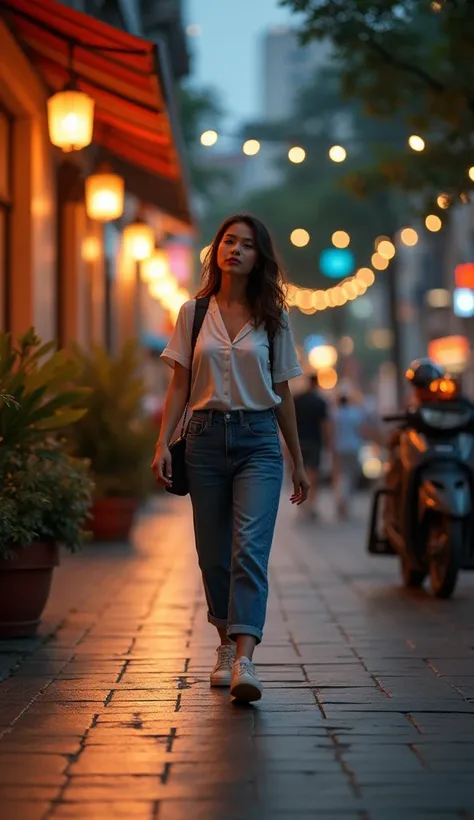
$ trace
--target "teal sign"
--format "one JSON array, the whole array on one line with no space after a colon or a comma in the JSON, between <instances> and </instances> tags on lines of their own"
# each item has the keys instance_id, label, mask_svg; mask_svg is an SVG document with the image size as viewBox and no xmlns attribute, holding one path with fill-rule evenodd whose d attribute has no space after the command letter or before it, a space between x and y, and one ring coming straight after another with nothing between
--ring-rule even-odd
<instances>
[{"instance_id":1,"label":"teal sign","mask_svg":"<svg viewBox=\"0 0 474 820\"><path fill-rule=\"evenodd\" d=\"M324 276L335 279L341 279L345 278L353 273L355 269L355 259L353 253L347 249L329 248L321 251L319 263L320 269Z\"/></svg>"}]
</instances>

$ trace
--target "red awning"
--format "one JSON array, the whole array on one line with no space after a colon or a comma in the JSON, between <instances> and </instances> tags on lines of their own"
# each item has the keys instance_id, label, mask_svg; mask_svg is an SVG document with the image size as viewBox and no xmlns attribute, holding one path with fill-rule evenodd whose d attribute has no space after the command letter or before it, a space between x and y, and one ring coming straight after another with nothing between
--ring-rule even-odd
<instances>
[{"instance_id":1,"label":"red awning","mask_svg":"<svg viewBox=\"0 0 474 820\"><path fill-rule=\"evenodd\" d=\"M170 113L164 97L166 74L162 64L164 57L156 45L61 4L55 0L0 0L0 13L25 49L30 60L38 69L51 92L59 91L71 79L71 68L79 89L86 92L95 99L94 143L101 145L108 155L118 157L122 172L130 165L127 181L133 189L132 166L137 169L139 195L181 220L191 224L184 173L176 145L181 136L172 130Z\"/></svg>"}]
</instances>

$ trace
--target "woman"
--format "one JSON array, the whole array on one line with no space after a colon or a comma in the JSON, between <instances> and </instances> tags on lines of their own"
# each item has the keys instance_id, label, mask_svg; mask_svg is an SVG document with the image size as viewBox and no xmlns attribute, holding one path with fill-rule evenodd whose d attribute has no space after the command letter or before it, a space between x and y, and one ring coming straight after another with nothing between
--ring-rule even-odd
<instances>
[{"instance_id":1,"label":"woman","mask_svg":"<svg viewBox=\"0 0 474 820\"><path fill-rule=\"evenodd\" d=\"M216 627L221 641L211 679L212 686L230 686L233 697L248 702L260 699L263 690L252 663L253 651L262 638L268 591L267 567L281 489L283 467L277 420L293 461L293 504L300 504L306 499L309 487L299 446L293 401L287 381L301 374L284 303L283 282L270 235L262 222L246 214L227 219L218 231L204 264L203 286L197 298L209 297L208 308L191 358L191 337L196 303L194 299L182 306L171 341L162 356L175 369L166 399L161 429L152 466L157 480L166 487L172 482L169 442L185 409L190 384L189 409L193 412L187 428L186 461L194 518L196 544L208 607L208 621Z\"/></svg>"}]
</instances>

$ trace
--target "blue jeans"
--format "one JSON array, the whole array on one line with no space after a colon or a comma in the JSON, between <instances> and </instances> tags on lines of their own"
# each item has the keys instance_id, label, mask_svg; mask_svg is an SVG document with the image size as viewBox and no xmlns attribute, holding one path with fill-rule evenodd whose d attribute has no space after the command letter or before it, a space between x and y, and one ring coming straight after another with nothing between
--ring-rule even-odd
<instances>
[{"instance_id":1,"label":"blue jeans","mask_svg":"<svg viewBox=\"0 0 474 820\"><path fill-rule=\"evenodd\" d=\"M273 410L259 411L234 411L227 413L215 411L195 411L187 428L186 459L193 510L196 544L208 607L208 621L217 627L225 629L230 637L242 634L253 636L260 642L262 638L268 595L267 569L282 484L283 464L276 417Z\"/></svg>"}]
</instances>

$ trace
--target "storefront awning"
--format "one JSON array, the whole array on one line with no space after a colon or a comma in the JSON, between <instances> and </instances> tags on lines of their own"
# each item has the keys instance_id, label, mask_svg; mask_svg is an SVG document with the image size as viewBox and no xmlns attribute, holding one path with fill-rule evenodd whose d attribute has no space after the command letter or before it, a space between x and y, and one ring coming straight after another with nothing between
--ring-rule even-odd
<instances>
[{"instance_id":1,"label":"storefront awning","mask_svg":"<svg viewBox=\"0 0 474 820\"><path fill-rule=\"evenodd\" d=\"M133 193L187 224L191 224L184 164L180 155L180 134L177 122L173 122L172 91L167 72L165 48L124 32L83 13L74 10L54 0L0 0L0 13L53 93L64 87L73 74L79 90L86 92L95 99L94 143L100 145L107 156L117 158L128 187Z\"/></svg>"}]
</instances>

